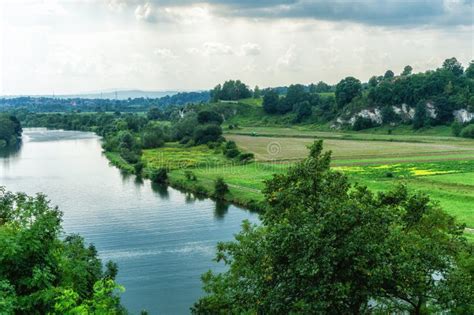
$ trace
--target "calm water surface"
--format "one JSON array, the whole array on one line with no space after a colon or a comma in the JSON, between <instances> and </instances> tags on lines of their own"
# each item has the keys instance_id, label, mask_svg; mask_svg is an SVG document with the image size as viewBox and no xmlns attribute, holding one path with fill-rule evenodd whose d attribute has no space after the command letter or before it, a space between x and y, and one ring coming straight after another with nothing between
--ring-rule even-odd
<instances>
[{"instance_id":1,"label":"calm water surface","mask_svg":"<svg viewBox=\"0 0 474 315\"><path fill-rule=\"evenodd\" d=\"M257 215L233 206L219 207L211 200L197 200L174 189L152 186L148 180L141 181L132 176L125 176L117 169L109 165L108 160L103 156L99 138L92 133L38 129L24 129L23 144L20 149L0 156L0 184L11 191L21 191L30 194L41 192L47 194L52 203L59 206L64 213L63 224L66 233L78 233L85 237L86 241L94 243L104 261L111 259L119 264L118 282L127 288L122 297L123 304L134 314L145 308L152 314L187 314L191 305L202 294L200 275L209 269L224 270L224 266L213 261L217 241L231 240L240 229L241 220L248 219L252 222L258 222Z\"/></svg>"}]
</instances>

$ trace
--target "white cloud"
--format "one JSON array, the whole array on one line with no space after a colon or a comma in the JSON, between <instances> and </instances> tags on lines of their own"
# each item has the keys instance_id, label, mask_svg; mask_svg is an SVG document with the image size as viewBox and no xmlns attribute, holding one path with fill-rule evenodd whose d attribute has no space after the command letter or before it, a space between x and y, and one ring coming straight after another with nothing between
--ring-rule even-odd
<instances>
[{"instance_id":1,"label":"white cloud","mask_svg":"<svg viewBox=\"0 0 474 315\"><path fill-rule=\"evenodd\" d=\"M295 71L300 69L297 63L296 48L296 47L293 43L286 51L283 55L278 58L276 65L277 69L284 70L291 70Z\"/></svg>"},{"instance_id":2,"label":"white cloud","mask_svg":"<svg viewBox=\"0 0 474 315\"><path fill-rule=\"evenodd\" d=\"M156 17L154 13L154 9L150 3L146 1L146 3L142 5L138 5L135 10L135 18L140 21L152 22L156 22Z\"/></svg>"},{"instance_id":3,"label":"white cloud","mask_svg":"<svg viewBox=\"0 0 474 315\"><path fill-rule=\"evenodd\" d=\"M197 48L193 47L188 49L188 53L196 55L197 54L204 56L232 55L234 52L231 46L218 42L205 42L202 46L201 48Z\"/></svg>"},{"instance_id":4,"label":"white cloud","mask_svg":"<svg viewBox=\"0 0 474 315\"><path fill-rule=\"evenodd\" d=\"M170 49L166 48L159 48L154 50L154 54L161 58L166 59L176 59L177 57Z\"/></svg>"},{"instance_id":5,"label":"white cloud","mask_svg":"<svg viewBox=\"0 0 474 315\"><path fill-rule=\"evenodd\" d=\"M260 54L261 53L261 49L259 45L255 43L251 43L249 42L241 46L240 50L240 54L244 56L255 56Z\"/></svg>"}]
</instances>

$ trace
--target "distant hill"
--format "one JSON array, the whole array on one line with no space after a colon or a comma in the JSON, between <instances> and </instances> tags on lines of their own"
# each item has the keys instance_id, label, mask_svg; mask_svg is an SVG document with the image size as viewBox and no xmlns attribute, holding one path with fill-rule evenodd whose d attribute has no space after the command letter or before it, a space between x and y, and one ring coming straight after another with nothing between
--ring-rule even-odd
<instances>
[{"instance_id":1,"label":"distant hill","mask_svg":"<svg viewBox=\"0 0 474 315\"><path fill-rule=\"evenodd\" d=\"M121 100L139 98L160 98L166 96L170 96L174 95L178 93L178 91L153 91L131 90L115 90L111 91L109 90L107 91L100 91L88 93L73 94L61 95L57 95L54 97L61 98L73 98L96 99L117 99Z\"/></svg>"},{"instance_id":2,"label":"distant hill","mask_svg":"<svg viewBox=\"0 0 474 315\"><path fill-rule=\"evenodd\" d=\"M138 98L151 98L153 99L176 95L180 91L153 91L133 90L113 89L108 90L96 91L73 94L38 95L0 95L0 98L9 99L21 97L47 98L66 99L99 99L122 100Z\"/></svg>"}]
</instances>

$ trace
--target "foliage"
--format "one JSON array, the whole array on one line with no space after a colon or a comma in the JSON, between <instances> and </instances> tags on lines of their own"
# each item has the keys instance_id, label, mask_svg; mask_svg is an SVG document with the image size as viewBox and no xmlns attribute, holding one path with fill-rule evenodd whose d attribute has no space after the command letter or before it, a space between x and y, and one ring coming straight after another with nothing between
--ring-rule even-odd
<instances>
[{"instance_id":1,"label":"foliage","mask_svg":"<svg viewBox=\"0 0 474 315\"><path fill-rule=\"evenodd\" d=\"M361 82L357 79L353 77L347 77L342 80L336 85L336 89L335 93L336 97L336 101L339 108L342 108L349 103L352 99L361 94Z\"/></svg>"},{"instance_id":2,"label":"foliage","mask_svg":"<svg viewBox=\"0 0 474 315\"><path fill-rule=\"evenodd\" d=\"M356 119L352 128L356 131L362 130L374 127L376 124L369 118L358 116Z\"/></svg>"},{"instance_id":3,"label":"foliage","mask_svg":"<svg viewBox=\"0 0 474 315\"><path fill-rule=\"evenodd\" d=\"M57 301L67 292L68 296L74 297L74 301L80 304L87 303L94 308L101 308L104 313L123 314L118 296L113 295L111 291L100 290L100 300L97 295L98 289L104 281L110 286L116 287L114 280L117 271L111 269L115 264L108 264L107 271L103 272L101 262L93 245L86 247L83 238L77 235L69 235L61 240L61 212L56 208L50 206L45 196L40 194L35 197L30 197L22 193L13 194L0 187L0 313L35 314L59 313L56 308ZM105 303L112 300L114 303Z\"/></svg>"},{"instance_id":4,"label":"foliage","mask_svg":"<svg viewBox=\"0 0 474 315\"><path fill-rule=\"evenodd\" d=\"M220 177L216 179L214 186L214 197L218 199L223 199L226 193L230 192L229 191L228 185L225 183L222 177Z\"/></svg>"},{"instance_id":5,"label":"foliage","mask_svg":"<svg viewBox=\"0 0 474 315\"><path fill-rule=\"evenodd\" d=\"M346 176L330 170L330 153L322 153L322 141L311 146L309 158L289 169L288 174L275 175L264 191L269 206L262 215L262 226L256 226L246 222L234 242L219 243L217 258L229 265L228 271L218 274L210 272L203 275L204 290L208 293L193 306L192 311L197 314L212 313L362 313L374 308L397 313L406 312L418 314L422 311L447 311L453 308L471 310L473 302L471 277L472 261L461 260L463 253L473 252L461 236L463 228L424 195L410 194L403 186L386 193L374 194L364 187L350 185ZM446 296L460 296L446 301ZM375 305L368 301L378 301Z\"/></svg>"},{"instance_id":6,"label":"foliage","mask_svg":"<svg viewBox=\"0 0 474 315\"><path fill-rule=\"evenodd\" d=\"M16 117L14 116L4 114L0 114L0 148L2 147L1 143L3 142L6 146L10 146L16 144L19 140L21 136L22 132L22 128L20 123Z\"/></svg>"},{"instance_id":7,"label":"foliage","mask_svg":"<svg viewBox=\"0 0 474 315\"><path fill-rule=\"evenodd\" d=\"M250 89L243 83L239 80L233 81L235 80L230 80L225 82L222 86L219 84L210 92L211 98L215 103L219 100L237 100L245 98L248 98L252 96Z\"/></svg>"},{"instance_id":8,"label":"foliage","mask_svg":"<svg viewBox=\"0 0 474 315\"><path fill-rule=\"evenodd\" d=\"M206 144L206 143L219 141L221 138L222 133L222 129L219 125L213 124L209 124L205 125L198 125L194 131L193 138L195 143L198 144Z\"/></svg>"},{"instance_id":9,"label":"foliage","mask_svg":"<svg viewBox=\"0 0 474 315\"><path fill-rule=\"evenodd\" d=\"M277 113L277 109L279 100L279 96L277 92L273 90L270 90L265 93L263 100L263 109L264 109L266 113L273 114Z\"/></svg>"},{"instance_id":10,"label":"foliage","mask_svg":"<svg viewBox=\"0 0 474 315\"><path fill-rule=\"evenodd\" d=\"M473 138L474 140L474 124L470 124L462 129L460 133L460 136L466 138Z\"/></svg>"},{"instance_id":11,"label":"foliage","mask_svg":"<svg viewBox=\"0 0 474 315\"><path fill-rule=\"evenodd\" d=\"M160 169L152 170L151 173L150 178L154 183L161 184L167 183L168 179L168 172L166 168L158 168Z\"/></svg>"}]
</instances>

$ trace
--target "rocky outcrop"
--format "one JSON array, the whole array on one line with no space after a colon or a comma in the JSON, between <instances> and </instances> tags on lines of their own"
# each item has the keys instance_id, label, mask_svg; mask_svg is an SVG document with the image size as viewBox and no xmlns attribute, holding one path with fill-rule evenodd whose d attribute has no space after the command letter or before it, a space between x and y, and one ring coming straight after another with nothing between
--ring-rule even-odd
<instances>
[{"instance_id":1,"label":"rocky outcrop","mask_svg":"<svg viewBox=\"0 0 474 315\"><path fill-rule=\"evenodd\" d=\"M393 109L396 114L400 116L403 121L409 121L413 119L415 114L415 109L408 106L408 105L404 103L400 106L392 106Z\"/></svg>"},{"instance_id":2,"label":"rocky outcrop","mask_svg":"<svg viewBox=\"0 0 474 315\"><path fill-rule=\"evenodd\" d=\"M428 102L426 105L426 111L429 117L433 119L436 119L437 117L436 109L433 104Z\"/></svg>"},{"instance_id":3,"label":"rocky outcrop","mask_svg":"<svg viewBox=\"0 0 474 315\"><path fill-rule=\"evenodd\" d=\"M376 108L374 109L366 109L362 110L354 115L348 120L349 124L354 125L355 122L358 117L369 119L375 123L378 124L382 124L383 121L380 109Z\"/></svg>"},{"instance_id":4,"label":"rocky outcrop","mask_svg":"<svg viewBox=\"0 0 474 315\"><path fill-rule=\"evenodd\" d=\"M468 111L465 109L461 109L459 110L453 111L453 115L455 120L462 123L466 123L470 122L474 120L474 113L472 113Z\"/></svg>"}]
</instances>

